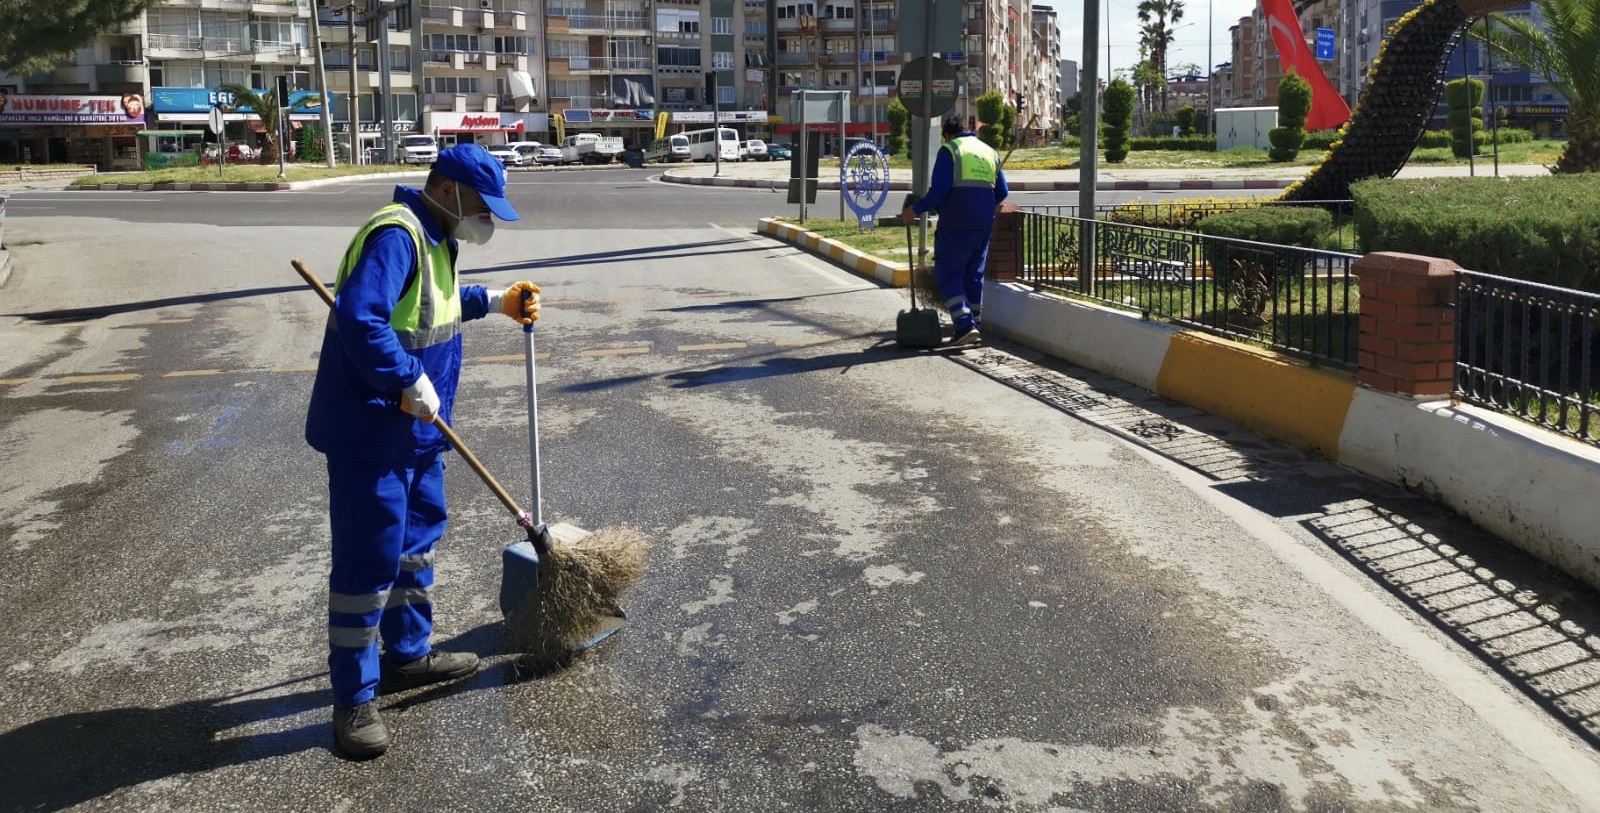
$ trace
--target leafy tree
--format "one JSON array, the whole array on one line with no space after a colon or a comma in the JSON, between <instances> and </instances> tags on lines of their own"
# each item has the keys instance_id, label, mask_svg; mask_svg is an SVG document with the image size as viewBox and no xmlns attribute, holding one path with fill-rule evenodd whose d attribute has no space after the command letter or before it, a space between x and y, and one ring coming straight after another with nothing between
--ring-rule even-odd
<instances>
[{"instance_id":1,"label":"leafy tree","mask_svg":"<svg viewBox=\"0 0 1600 813\"><path fill-rule=\"evenodd\" d=\"M1304 126L1311 107L1312 91L1311 84L1291 69L1279 85L1279 126L1269 130L1268 136L1271 146L1267 154L1272 161L1285 162L1296 158L1305 138Z\"/></svg>"},{"instance_id":2,"label":"leafy tree","mask_svg":"<svg viewBox=\"0 0 1600 813\"><path fill-rule=\"evenodd\" d=\"M1108 84L1103 95L1103 135L1105 160L1109 163L1121 163L1127 156L1129 149L1129 141L1134 103L1134 90L1126 81L1119 77Z\"/></svg>"},{"instance_id":3,"label":"leafy tree","mask_svg":"<svg viewBox=\"0 0 1600 813\"><path fill-rule=\"evenodd\" d=\"M997 151L1003 149L1003 132L1000 125L1003 114L1002 110L1006 107L1004 95L998 90L991 90L976 98L977 113L979 120L983 123L977 134L980 140Z\"/></svg>"},{"instance_id":4,"label":"leafy tree","mask_svg":"<svg viewBox=\"0 0 1600 813\"><path fill-rule=\"evenodd\" d=\"M1565 125L1568 141L1553 171L1559 173L1600 172L1600 58L1600 5L1591 0L1538 0L1537 4L1547 25L1547 30L1540 30L1526 18L1494 14L1488 41L1496 55L1522 66L1545 78L1570 107ZM1483 39L1481 33L1473 33L1476 38Z\"/></svg>"},{"instance_id":5,"label":"leafy tree","mask_svg":"<svg viewBox=\"0 0 1600 813\"><path fill-rule=\"evenodd\" d=\"M242 84L228 83L220 86L218 90L233 97L232 109L250 107L259 117L265 132L267 147L260 152L258 160L263 165L277 163L281 147L278 134L280 118L285 112L278 104L276 94L273 90L257 91ZM288 107L290 112L322 103L318 94L308 94L296 100Z\"/></svg>"},{"instance_id":6,"label":"leafy tree","mask_svg":"<svg viewBox=\"0 0 1600 813\"><path fill-rule=\"evenodd\" d=\"M890 102L887 108L887 116L890 127L888 142L888 154L893 155L899 155L905 150L907 138L907 126L910 114L897 95Z\"/></svg>"},{"instance_id":7,"label":"leafy tree","mask_svg":"<svg viewBox=\"0 0 1600 813\"><path fill-rule=\"evenodd\" d=\"M1159 82L1159 87L1151 87L1159 97L1160 110L1165 111L1167 102L1165 77L1169 75L1167 58L1179 23L1185 10L1183 0L1140 0L1137 9L1137 15L1141 25L1141 44Z\"/></svg>"},{"instance_id":8,"label":"leafy tree","mask_svg":"<svg viewBox=\"0 0 1600 813\"><path fill-rule=\"evenodd\" d=\"M1185 104L1178 109L1175 114L1178 125L1180 129L1180 136L1185 137L1189 137L1194 134L1197 117L1197 110L1191 105Z\"/></svg>"},{"instance_id":9,"label":"leafy tree","mask_svg":"<svg viewBox=\"0 0 1600 813\"><path fill-rule=\"evenodd\" d=\"M1002 145L1008 150L1014 146L1016 138L1016 129L1017 110L1009 105L1003 105L1001 109L1001 117L998 123L1000 131Z\"/></svg>"},{"instance_id":10,"label":"leafy tree","mask_svg":"<svg viewBox=\"0 0 1600 813\"><path fill-rule=\"evenodd\" d=\"M1457 79L1446 84L1447 120L1451 137L1452 154L1458 158L1464 158L1475 153L1475 148L1482 135L1483 109L1481 105L1484 94L1484 83L1474 79Z\"/></svg>"},{"instance_id":11,"label":"leafy tree","mask_svg":"<svg viewBox=\"0 0 1600 813\"><path fill-rule=\"evenodd\" d=\"M90 43L99 34L136 17L149 6L152 0L0 0L0 72L23 76L48 72L62 62L72 58L76 50Z\"/></svg>"}]
</instances>

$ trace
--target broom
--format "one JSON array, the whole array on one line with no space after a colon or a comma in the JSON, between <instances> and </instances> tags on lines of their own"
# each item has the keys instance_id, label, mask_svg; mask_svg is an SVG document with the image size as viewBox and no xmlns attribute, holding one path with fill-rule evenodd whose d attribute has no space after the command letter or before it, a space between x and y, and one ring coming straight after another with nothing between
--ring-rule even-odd
<instances>
[{"instance_id":1,"label":"broom","mask_svg":"<svg viewBox=\"0 0 1600 813\"><path fill-rule=\"evenodd\" d=\"M533 552L532 567L520 571L515 578L510 572L503 574L502 609L506 617L505 651L526 653L527 662L520 665L541 673L569 662L572 657L613 633L616 628L600 630L606 619L623 617L617 599L642 580L650 544L639 531L623 525L588 533L567 525L557 529L559 535L521 509L444 420L436 418L433 423L526 531ZM325 285L297 258L291 264L331 309L335 300Z\"/></svg>"}]
</instances>

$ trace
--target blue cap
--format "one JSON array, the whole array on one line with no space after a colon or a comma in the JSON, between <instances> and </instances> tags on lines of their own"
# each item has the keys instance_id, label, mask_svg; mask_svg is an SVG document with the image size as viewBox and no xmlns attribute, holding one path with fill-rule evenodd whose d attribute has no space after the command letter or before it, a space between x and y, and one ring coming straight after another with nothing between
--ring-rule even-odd
<instances>
[{"instance_id":1,"label":"blue cap","mask_svg":"<svg viewBox=\"0 0 1600 813\"><path fill-rule=\"evenodd\" d=\"M517 221L520 217L505 197L505 171L502 163L477 144L460 144L440 150L432 168L454 182L468 186L480 195L495 216L504 221Z\"/></svg>"}]
</instances>

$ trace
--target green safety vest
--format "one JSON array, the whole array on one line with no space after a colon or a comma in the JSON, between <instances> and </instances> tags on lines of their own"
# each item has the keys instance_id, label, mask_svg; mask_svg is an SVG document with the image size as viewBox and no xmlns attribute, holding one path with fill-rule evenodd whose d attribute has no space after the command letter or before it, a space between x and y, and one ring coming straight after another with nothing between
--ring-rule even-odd
<instances>
[{"instance_id":1,"label":"green safety vest","mask_svg":"<svg viewBox=\"0 0 1600 813\"><path fill-rule=\"evenodd\" d=\"M942 145L942 149L951 153L953 161L954 175L952 187L980 187L993 189L996 184L999 159L998 154L986 144L974 137L964 136L946 142Z\"/></svg>"},{"instance_id":2,"label":"green safety vest","mask_svg":"<svg viewBox=\"0 0 1600 813\"><path fill-rule=\"evenodd\" d=\"M461 310L458 285L447 242L442 241L430 247L424 228L414 211L404 204L393 203L377 211L362 227L352 241L340 266L335 286L336 292L356 265L368 236L379 227L399 226L405 229L413 240L418 263L408 276L408 284L390 316L390 324L404 349L416 350L453 340L460 332Z\"/></svg>"}]
</instances>

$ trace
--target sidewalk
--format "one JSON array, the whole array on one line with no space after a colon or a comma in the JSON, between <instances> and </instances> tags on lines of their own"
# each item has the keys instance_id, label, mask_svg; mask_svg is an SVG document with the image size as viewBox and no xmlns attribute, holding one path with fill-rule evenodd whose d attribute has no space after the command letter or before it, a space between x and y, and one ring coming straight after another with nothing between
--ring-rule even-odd
<instances>
[{"instance_id":1,"label":"sidewalk","mask_svg":"<svg viewBox=\"0 0 1600 813\"><path fill-rule=\"evenodd\" d=\"M1133 169L1101 165L1097 171L1096 189L1111 191L1282 189L1304 177L1312 167L1296 166L1235 169L1203 168ZM736 187L787 188L789 165L785 160L764 162L724 162L719 169L713 164L672 165L663 175L663 180L675 183ZM1074 191L1080 188L1081 179L1078 169L1054 170L1022 170L1006 172L1009 188L1014 191ZM1471 174L1488 177L1495 173L1492 163L1475 166L1407 166L1398 174L1399 178L1465 177ZM1547 175L1545 166L1533 164L1502 164L1499 168L1499 177ZM911 188L911 169L891 169L891 190L906 191ZM820 189L838 189L837 170L820 169Z\"/></svg>"}]
</instances>

